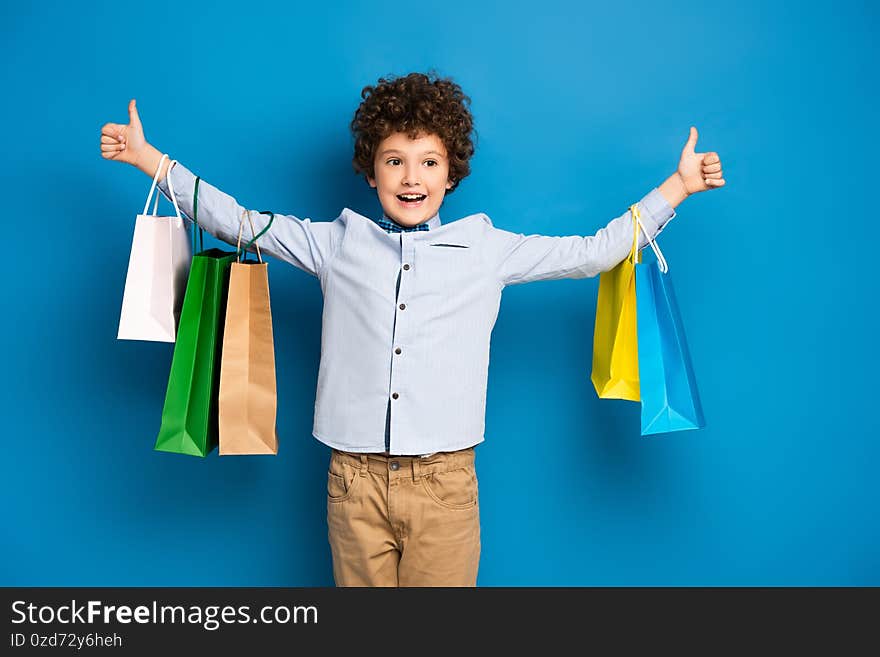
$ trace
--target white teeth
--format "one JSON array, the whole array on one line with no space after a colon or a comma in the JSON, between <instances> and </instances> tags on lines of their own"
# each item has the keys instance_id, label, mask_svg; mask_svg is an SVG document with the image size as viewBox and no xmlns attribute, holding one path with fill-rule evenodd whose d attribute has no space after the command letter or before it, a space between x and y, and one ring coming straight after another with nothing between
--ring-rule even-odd
<instances>
[{"instance_id":1,"label":"white teeth","mask_svg":"<svg viewBox=\"0 0 880 657\"><path fill-rule=\"evenodd\" d=\"M420 199L424 196L422 195L401 194L400 197L407 200L418 200Z\"/></svg>"}]
</instances>

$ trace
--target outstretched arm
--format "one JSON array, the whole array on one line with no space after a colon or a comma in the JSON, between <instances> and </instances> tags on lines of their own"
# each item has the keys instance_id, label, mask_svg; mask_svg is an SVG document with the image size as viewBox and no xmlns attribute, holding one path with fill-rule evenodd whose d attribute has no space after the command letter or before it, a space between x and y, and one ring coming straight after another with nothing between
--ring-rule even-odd
<instances>
[{"instance_id":1,"label":"outstretched arm","mask_svg":"<svg viewBox=\"0 0 880 657\"><path fill-rule=\"evenodd\" d=\"M172 165L167 157L146 141L135 98L128 105L129 124L107 123L101 128L101 154L104 159L130 164L152 178L158 173L157 188L172 201L168 180L173 183L174 197L182 213L192 221L194 213L195 175L179 163ZM341 242L345 230L344 215L331 222L313 222L290 215L277 214L267 233L259 239L260 251L286 261L319 278ZM233 246L237 245L240 222L250 214L257 232L269 222L269 217L244 208L231 196L200 179L198 191L198 224L209 233ZM245 221L244 236L250 236L250 223ZM251 246L250 251L255 251L257 247Z\"/></svg>"},{"instance_id":2,"label":"outstretched arm","mask_svg":"<svg viewBox=\"0 0 880 657\"><path fill-rule=\"evenodd\" d=\"M492 227L490 233L498 274L503 285L510 285L542 280L590 277L611 269L627 257L632 246L633 228L631 212L627 210L624 214L612 220L594 235L561 237L517 234ZM682 151L677 171L656 188L651 190L638 204L645 229L653 240L675 216L675 207L692 194L724 186L721 163L717 153L696 153L697 130L692 126L689 138ZM648 242L647 237L639 230L639 248L644 248Z\"/></svg>"},{"instance_id":3,"label":"outstretched arm","mask_svg":"<svg viewBox=\"0 0 880 657\"><path fill-rule=\"evenodd\" d=\"M345 224L342 216L333 221L313 222L309 219L276 213L270 228L258 241L261 252L285 261L320 279L328 262L340 244L345 230ZM219 239L233 246L238 242L240 223L244 217L243 247L251 236L251 226L245 213L249 213L257 232L267 225L270 218L254 210L246 210L236 199L203 180L199 180L197 221L201 227ZM174 194L181 212L192 221L194 212L193 202L196 176L178 161L169 170L166 177L158 183L159 190L171 200L167 177L172 179ZM257 247L251 246L249 251L254 252Z\"/></svg>"}]
</instances>

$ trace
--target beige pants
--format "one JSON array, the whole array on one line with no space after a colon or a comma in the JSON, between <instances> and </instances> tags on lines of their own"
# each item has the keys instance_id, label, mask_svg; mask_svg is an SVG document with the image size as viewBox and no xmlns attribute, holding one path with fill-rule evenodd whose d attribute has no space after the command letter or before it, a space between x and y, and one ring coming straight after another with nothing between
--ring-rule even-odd
<instances>
[{"instance_id":1,"label":"beige pants","mask_svg":"<svg viewBox=\"0 0 880 657\"><path fill-rule=\"evenodd\" d=\"M332 554L334 578L337 586L475 586L480 556L480 535L478 489L473 447L453 452L440 452L427 457L391 456L332 451L328 474L328 537Z\"/></svg>"}]
</instances>

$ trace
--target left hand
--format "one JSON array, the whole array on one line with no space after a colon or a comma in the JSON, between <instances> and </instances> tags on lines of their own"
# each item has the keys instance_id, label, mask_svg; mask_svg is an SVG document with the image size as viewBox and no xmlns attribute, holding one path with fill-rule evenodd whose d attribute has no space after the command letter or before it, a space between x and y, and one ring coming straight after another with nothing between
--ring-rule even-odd
<instances>
[{"instance_id":1,"label":"left hand","mask_svg":"<svg viewBox=\"0 0 880 657\"><path fill-rule=\"evenodd\" d=\"M710 189L723 187L725 185L720 158L716 152L696 153L695 148L698 136L697 128L692 126L688 140L682 151L677 173L681 179L685 189L688 194L706 191Z\"/></svg>"}]
</instances>

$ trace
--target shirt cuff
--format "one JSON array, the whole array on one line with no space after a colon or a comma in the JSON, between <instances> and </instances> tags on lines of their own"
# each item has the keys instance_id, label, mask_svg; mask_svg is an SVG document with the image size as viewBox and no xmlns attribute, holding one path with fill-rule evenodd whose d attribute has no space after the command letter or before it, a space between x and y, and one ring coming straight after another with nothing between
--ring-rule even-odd
<instances>
[{"instance_id":1,"label":"shirt cuff","mask_svg":"<svg viewBox=\"0 0 880 657\"><path fill-rule=\"evenodd\" d=\"M168 178L173 176L172 183L175 189L180 189L183 182L180 178L180 174L184 173L185 167L178 162L172 162L167 172L165 177L158 181L157 186L160 191L169 201L173 203L168 184ZM192 176L191 172L187 171L185 172ZM183 213L183 207L180 212ZM178 204L181 202L178 199ZM187 176L181 176L185 178Z\"/></svg>"},{"instance_id":2,"label":"shirt cuff","mask_svg":"<svg viewBox=\"0 0 880 657\"><path fill-rule=\"evenodd\" d=\"M653 239L657 237L671 220L677 216L675 210L657 188L653 188L639 203L642 215L640 220ZM648 240L640 229L639 249L647 246Z\"/></svg>"}]
</instances>

